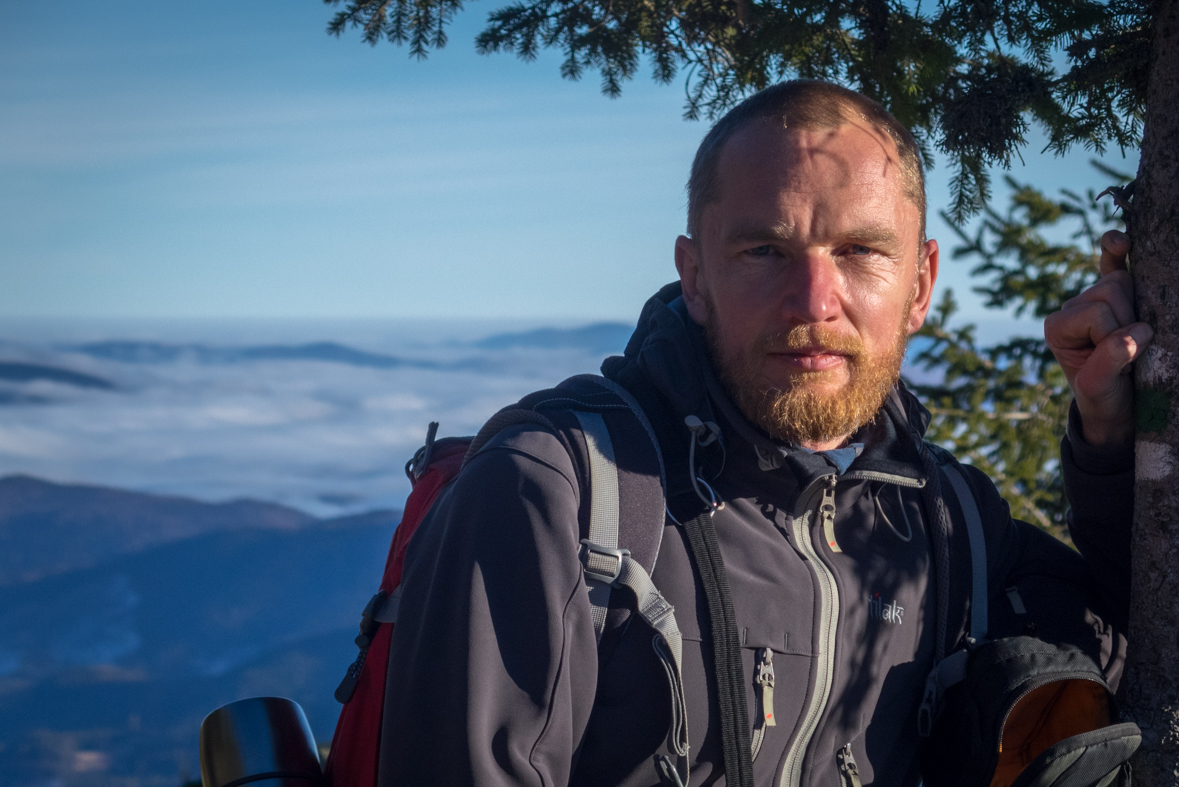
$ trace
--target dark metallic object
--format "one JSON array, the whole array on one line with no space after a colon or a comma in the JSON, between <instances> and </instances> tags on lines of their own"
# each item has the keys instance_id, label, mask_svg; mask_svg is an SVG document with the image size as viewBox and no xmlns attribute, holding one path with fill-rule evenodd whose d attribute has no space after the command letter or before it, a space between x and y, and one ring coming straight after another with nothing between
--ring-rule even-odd
<instances>
[{"instance_id":1,"label":"dark metallic object","mask_svg":"<svg viewBox=\"0 0 1179 787\"><path fill-rule=\"evenodd\" d=\"M1099 200L1107 194L1111 196L1117 208L1122 209L1122 217L1128 235L1131 231L1131 222L1135 215L1132 200L1135 191L1136 179L1121 187L1115 186L1108 187L1095 197L1095 201Z\"/></svg>"},{"instance_id":2,"label":"dark metallic object","mask_svg":"<svg viewBox=\"0 0 1179 787\"><path fill-rule=\"evenodd\" d=\"M248 784L252 787L324 787L324 780L314 737L301 707L289 699L273 697L255 697L227 704L209 714L203 721L200 732L199 758L203 787L237 787Z\"/></svg>"}]
</instances>

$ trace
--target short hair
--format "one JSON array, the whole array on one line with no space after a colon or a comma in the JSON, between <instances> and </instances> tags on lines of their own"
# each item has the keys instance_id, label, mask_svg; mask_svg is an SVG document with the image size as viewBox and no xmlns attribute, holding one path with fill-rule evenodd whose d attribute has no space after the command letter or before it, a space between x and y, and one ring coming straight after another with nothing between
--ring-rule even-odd
<instances>
[{"instance_id":1,"label":"short hair","mask_svg":"<svg viewBox=\"0 0 1179 787\"><path fill-rule=\"evenodd\" d=\"M777 123L785 130L816 130L837 128L857 119L867 122L873 129L893 140L899 153L903 193L920 211L920 242L925 241L925 216L926 212L925 181L918 144L912 133L879 103L856 92L832 83L816 80L790 80L770 86L747 98L727 113L712 127L699 146L692 164L688 185L688 235L696 239L701 229L700 225L705 207L717 199L720 186L719 161L725 143L738 131L752 122L765 120Z\"/></svg>"}]
</instances>

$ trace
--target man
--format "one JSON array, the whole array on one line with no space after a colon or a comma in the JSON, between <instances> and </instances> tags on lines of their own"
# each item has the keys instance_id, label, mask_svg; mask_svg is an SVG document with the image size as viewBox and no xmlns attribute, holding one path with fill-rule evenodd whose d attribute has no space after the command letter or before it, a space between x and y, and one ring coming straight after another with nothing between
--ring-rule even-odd
<instances>
[{"instance_id":1,"label":"man","mask_svg":"<svg viewBox=\"0 0 1179 787\"><path fill-rule=\"evenodd\" d=\"M667 464L667 518L652 579L674 610L682 636L690 785L719 783L725 768L707 603L681 523L703 501L709 505L740 635L756 785L840 785L853 757L863 785L918 785L916 712L937 653L952 650L967 632L971 552L959 528L948 552L949 621L940 644L931 535L939 499L921 434L928 416L897 380L907 337L920 328L930 306L939 261L938 242L924 238L924 181L912 136L877 104L835 85L802 81L773 86L736 107L709 132L696 156L689 184L689 233L674 244L679 282L648 302L625 357L607 360L603 373L634 393L650 416ZM582 481L559 437L535 424L507 428L478 453L435 506L410 545L391 654L381 759L382 785L658 785L654 757L668 754L668 686L646 625L630 619L599 649L578 551ZM1077 545L1092 558L1089 566L1035 528L1015 521L985 475L967 470L984 524L991 586L1000 590L1028 575L1050 574L1087 584L1124 616L1130 496L1131 389L1123 372L1149 342L1149 329L1133 320L1122 237L1107 236L1102 259L1104 279L1048 322L1048 336L1075 392L1077 407L1062 452Z\"/></svg>"}]
</instances>

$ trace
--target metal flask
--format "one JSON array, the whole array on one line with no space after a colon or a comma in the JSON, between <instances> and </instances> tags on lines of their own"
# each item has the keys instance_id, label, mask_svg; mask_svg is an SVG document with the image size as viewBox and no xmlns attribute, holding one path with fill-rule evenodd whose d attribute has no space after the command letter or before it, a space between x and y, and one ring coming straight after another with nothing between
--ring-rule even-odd
<instances>
[{"instance_id":1,"label":"metal flask","mask_svg":"<svg viewBox=\"0 0 1179 787\"><path fill-rule=\"evenodd\" d=\"M203 787L324 787L325 783L313 735L303 711L298 704L288 699L273 697L255 697L234 702L218 708L205 718L200 729L199 757Z\"/></svg>"}]
</instances>

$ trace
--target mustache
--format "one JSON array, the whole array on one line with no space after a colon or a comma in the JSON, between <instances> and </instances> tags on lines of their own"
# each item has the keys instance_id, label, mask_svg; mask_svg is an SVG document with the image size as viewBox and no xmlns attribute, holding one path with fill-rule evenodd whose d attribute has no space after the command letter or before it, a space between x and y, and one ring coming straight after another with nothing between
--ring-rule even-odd
<instances>
[{"instance_id":1,"label":"mustache","mask_svg":"<svg viewBox=\"0 0 1179 787\"><path fill-rule=\"evenodd\" d=\"M764 334L755 342L755 351L760 354L787 352L794 352L817 349L823 351L858 358L864 353L863 343L856 337L848 335L819 324L806 324L796 326L787 331Z\"/></svg>"}]
</instances>

